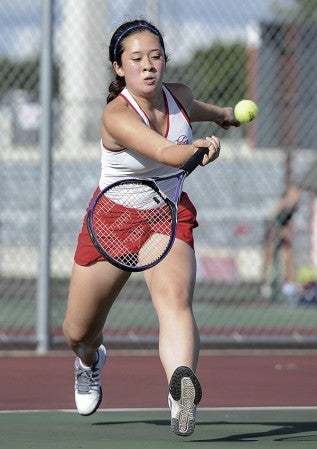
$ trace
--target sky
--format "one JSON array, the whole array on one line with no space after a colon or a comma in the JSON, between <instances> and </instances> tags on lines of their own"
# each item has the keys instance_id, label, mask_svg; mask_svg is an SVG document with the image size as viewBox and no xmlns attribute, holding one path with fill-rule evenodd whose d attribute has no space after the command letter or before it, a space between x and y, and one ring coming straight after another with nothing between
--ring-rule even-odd
<instances>
[{"instance_id":1,"label":"sky","mask_svg":"<svg viewBox=\"0 0 317 449\"><path fill-rule=\"evenodd\" d=\"M199 45L208 45L215 39L224 39L228 40L243 39L247 25L254 24L262 20L266 20L272 17L272 2L277 0L160 0L160 20L158 24L165 37L167 46L172 45L171 52L177 55L176 59L184 58L186 54L190 53ZM0 0L0 56L7 55L16 58L27 58L40 51L41 39L41 4L46 0ZM151 1L155 4L156 0L107 0L108 5L110 28L118 24L123 20L141 14L154 9L145 7ZM60 5L68 0L55 0L57 6L56 10L60 12ZM89 5L93 5L96 0L90 0ZM70 0L76 3L83 0ZM55 35L58 35L58 26ZM194 38L199 35L199 40ZM289 3L293 0L285 0Z\"/></svg>"},{"instance_id":2,"label":"sky","mask_svg":"<svg viewBox=\"0 0 317 449\"><path fill-rule=\"evenodd\" d=\"M16 58L22 58L30 56L39 51L40 43L41 0L26 0L22 2L18 0L0 0L0 56L8 56Z\"/></svg>"},{"instance_id":3,"label":"sky","mask_svg":"<svg viewBox=\"0 0 317 449\"><path fill-rule=\"evenodd\" d=\"M171 62L179 62L190 57L193 51L200 46L208 46L216 39L233 41L237 39L245 39L247 25L254 25L260 21L272 18L272 3L277 0L161 0L159 9L160 15L159 28L163 32L166 43L167 51L173 55ZM122 15L125 19L130 18L129 11L133 11L135 15L139 11L144 11L145 0L124 0L125 10ZM113 20L117 25L122 19L115 7L112 11ZM285 0L289 2L294 0Z\"/></svg>"}]
</instances>

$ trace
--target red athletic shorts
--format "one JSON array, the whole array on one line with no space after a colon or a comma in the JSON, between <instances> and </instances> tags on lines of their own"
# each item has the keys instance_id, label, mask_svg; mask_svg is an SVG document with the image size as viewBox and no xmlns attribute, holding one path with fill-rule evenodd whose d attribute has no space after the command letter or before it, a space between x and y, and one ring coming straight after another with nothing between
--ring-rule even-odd
<instances>
[{"instance_id":1,"label":"red athletic shorts","mask_svg":"<svg viewBox=\"0 0 317 449\"><path fill-rule=\"evenodd\" d=\"M194 249L193 229L198 226L196 218L196 209L185 192L183 192L178 207L178 218L176 234L176 238L177 238L185 242ZM80 234L79 232L77 247L75 252L74 259L77 264L85 266L97 261L101 261L105 259L103 257L98 251L93 244L88 233L87 226L87 213L86 213ZM95 192L90 202L100 193L99 187Z\"/></svg>"}]
</instances>

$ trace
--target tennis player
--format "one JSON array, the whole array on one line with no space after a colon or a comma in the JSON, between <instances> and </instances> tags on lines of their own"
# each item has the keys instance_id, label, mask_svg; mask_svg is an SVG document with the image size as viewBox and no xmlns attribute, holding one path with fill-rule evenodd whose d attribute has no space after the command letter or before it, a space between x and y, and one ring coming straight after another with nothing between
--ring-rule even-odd
<instances>
[{"instance_id":1,"label":"tennis player","mask_svg":"<svg viewBox=\"0 0 317 449\"><path fill-rule=\"evenodd\" d=\"M176 170L194 154L198 147L205 147L209 149L202 162L203 167L218 158L220 150L220 140L214 136L198 139L193 142L191 122L201 121L214 122L225 129L239 125L235 118L231 107L219 107L195 100L189 86L179 83L162 83L167 60L164 42L161 34L155 26L144 20L135 20L122 24L113 34L109 47L109 57L115 73L115 80L110 84L107 103L102 116L101 139L101 175L95 195L108 184L125 177L150 177L164 175L167 171ZM201 386L195 374L199 351L199 335L192 308L196 269L193 235L193 230L197 225L195 208L187 194L183 192L179 203L176 239L170 252L158 265L144 272L144 276L159 322L159 354L169 384L168 401L171 411L171 424L173 432L179 435L190 435L194 431L196 407L202 397ZM100 373L106 361L106 350L103 344L103 329L111 306L131 274L105 261L92 244L87 231L86 216L79 237L75 254L64 327L64 334L69 346L77 356L75 363L75 402L80 415L90 415L96 411L102 399Z\"/></svg>"}]
</instances>

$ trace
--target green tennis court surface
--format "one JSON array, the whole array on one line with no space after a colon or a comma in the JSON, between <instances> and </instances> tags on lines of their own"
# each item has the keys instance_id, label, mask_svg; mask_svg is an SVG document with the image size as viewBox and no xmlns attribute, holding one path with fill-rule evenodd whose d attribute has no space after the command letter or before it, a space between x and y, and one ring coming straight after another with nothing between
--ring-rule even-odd
<instances>
[{"instance_id":1,"label":"green tennis court surface","mask_svg":"<svg viewBox=\"0 0 317 449\"><path fill-rule=\"evenodd\" d=\"M9 412L0 413L1 432L0 437L0 447L4 449L74 449L88 448L95 449L172 449L180 447L194 449L198 448L225 449L279 448L298 449L317 448L317 408L230 409L200 409L195 432L191 437L178 437L170 432L169 410L147 410L101 411L89 417L82 417L74 412L59 411L31 412Z\"/></svg>"}]
</instances>

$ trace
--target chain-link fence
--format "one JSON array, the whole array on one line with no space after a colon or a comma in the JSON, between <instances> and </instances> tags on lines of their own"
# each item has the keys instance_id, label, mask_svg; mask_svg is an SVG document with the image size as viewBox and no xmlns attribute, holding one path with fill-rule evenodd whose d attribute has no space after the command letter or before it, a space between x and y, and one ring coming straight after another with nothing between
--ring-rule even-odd
<instances>
[{"instance_id":1,"label":"chain-link fence","mask_svg":"<svg viewBox=\"0 0 317 449\"><path fill-rule=\"evenodd\" d=\"M190 84L197 98L220 105L233 105L241 98L253 98L259 105L258 119L253 123L226 131L208 123L193 126L194 136L201 137L214 133L222 138L222 154L219 160L186 181L186 188L197 206L200 226L195 235L198 266L195 311L203 344L211 346L222 344L317 344L317 338L317 225L316 113L317 109L317 6L315 1L209 0L115 0L24 0L2 0L0 7L0 182L1 187L0 252L0 344L37 344L42 347L63 341L61 330L75 245L87 202L99 178L99 159L100 119L111 75L107 59L107 46L114 29L123 21L142 16L152 20L163 32L169 57L166 81L181 81ZM107 343L144 345L157 342L157 321L140 274L133 276L117 300L104 331ZM300 185L300 199L295 213L286 224L275 218L267 229L267 221L286 187L294 182ZM277 222L280 227L275 235L272 229ZM269 269L265 278L266 261Z\"/></svg>"}]
</instances>

